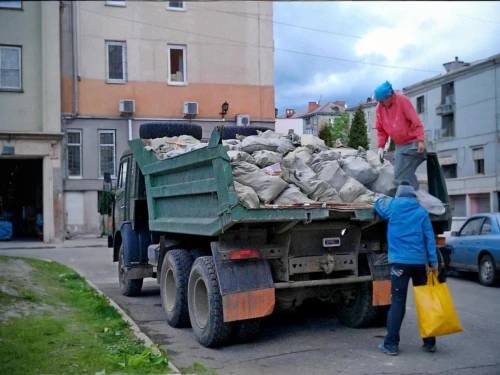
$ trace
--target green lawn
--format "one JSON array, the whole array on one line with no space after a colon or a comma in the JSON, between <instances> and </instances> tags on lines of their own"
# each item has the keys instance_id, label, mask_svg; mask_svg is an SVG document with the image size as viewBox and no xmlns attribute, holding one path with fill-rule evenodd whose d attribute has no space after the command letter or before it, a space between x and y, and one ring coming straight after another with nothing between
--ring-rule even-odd
<instances>
[{"instance_id":1,"label":"green lawn","mask_svg":"<svg viewBox=\"0 0 500 375\"><path fill-rule=\"evenodd\" d=\"M141 340L137 339L115 309L109 305L108 301L87 284L85 279L66 266L57 263L33 259L0 256L0 374L93 374L129 373L134 374L169 373L168 360L164 351L157 348L146 348Z\"/></svg>"}]
</instances>

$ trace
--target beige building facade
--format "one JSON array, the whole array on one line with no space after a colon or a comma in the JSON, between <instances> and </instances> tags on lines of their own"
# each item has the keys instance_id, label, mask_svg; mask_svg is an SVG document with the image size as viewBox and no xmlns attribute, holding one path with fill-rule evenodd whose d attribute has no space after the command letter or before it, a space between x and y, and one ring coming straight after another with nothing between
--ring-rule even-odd
<instances>
[{"instance_id":1,"label":"beige building facade","mask_svg":"<svg viewBox=\"0 0 500 375\"><path fill-rule=\"evenodd\" d=\"M208 138L213 128L221 122L221 106L225 101L230 105L225 118L225 124L235 125L242 116L249 120L249 125L275 127L274 77L273 6L271 2L178 2L160 1L150 2L128 1L63 1L61 14L62 44L62 107L66 149L65 155L64 184L67 223L65 228L71 233L98 233L97 192L102 189L104 172L110 173L114 182L119 158L126 148L128 139L138 137L140 124L147 122L189 123L200 125L203 130L203 138ZM124 100L134 105L133 113L124 114L119 103ZM190 107L185 117L186 105Z\"/></svg>"},{"instance_id":2,"label":"beige building facade","mask_svg":"<svg viewBox=\"0 0 500 375\"><path fill-rule=\"evenodd\" d=\"M64 221L62 171L62 155L61 104L59 2L55 1L34 2L22 1L0 2L0 179L2 183L0 187L0 221L12 223L13 231L13 238L37 238L47 242L61 242L64 237Z\"/></svg>"}]
</instances>

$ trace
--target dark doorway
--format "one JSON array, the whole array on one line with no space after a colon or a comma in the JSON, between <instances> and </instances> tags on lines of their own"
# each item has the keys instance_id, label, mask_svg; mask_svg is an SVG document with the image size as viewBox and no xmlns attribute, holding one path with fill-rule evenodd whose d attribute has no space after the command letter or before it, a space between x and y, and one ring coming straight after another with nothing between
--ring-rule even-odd
<instances>
[{"instance_id":1,"label":"dark doorway","mask_svg":"<svg viewBox=\"0 0 500 375\"><path fill-rule=\"evenodd\" d=\"M22 159L0 158L0 222L10 222L12 225L12 239L36 239L43 240L43 168L42 159Z\"/></svg>"}]
</instances>

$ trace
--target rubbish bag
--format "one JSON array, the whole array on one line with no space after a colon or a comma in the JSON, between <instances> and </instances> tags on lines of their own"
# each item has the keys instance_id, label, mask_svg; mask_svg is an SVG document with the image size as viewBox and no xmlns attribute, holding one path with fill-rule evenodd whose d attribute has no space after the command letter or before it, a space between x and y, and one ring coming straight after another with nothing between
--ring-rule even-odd
<instances>
[{"instance_id":1,"label":"rubbish bag","mask_svg":"<svg viewBox=\"0 0 500 375\"><path fill-rule=\"evenodd\" d=\"M291 169L293 164L296 159L300 159L307 163L311 160L312 156L312 152L309 148L305 147L299 147L294 150L293 151L288 153L284 158L284 166Z\"/></svg>"},{"instance_id":2,"label":"rubbish bag","mask_svg":"<svg viewBox=\"0 0 500 375\"><path fill-rule=\"evenodd\" d=\"M241 204L247 208L259 208L260 204L259 203L259 198L256 192L250 187L241 184L234 180L234 184L238 199Z\"/></svg>"},{"instance_id":3,"label":"rubbish bag","mask_svg":"<svg viewBox=\"0 0 500 375\"><path fill-rule=\"evenodd\" d=\"M390 196L394 196L396 191L397 187L394 182L394 169L393 165L387 162L379 165L376 169L379 173L378 177L370 183L365 186L375 192Z\"/></svg>"},{"instance_id":4,"label":"rubbish bag","mask_svg":"<svg viewBox=\"0 0 500 375\"><path fill-rule=\"evenodd\" d=\"M318 151L327 150L329 146L326 146L324 141L318 137L310 134L304 134L302 135L301 136L301 145L304 147L308 147L312 152Z\"/></svg>"},{"instance_id":5,"label":"rubbish bag","mask_svg":"<svg viewBox=\"0 0 500 375\"><path fill-rule=\"evenodd\" d=\"M306 195L301 192L300 188L292 184L290 184L288 188L283 191L272 203L282 205L286 204L303 203L311 203L315 202L307 197Z\"/></svg>"},{"instance_id":6,"label":"rubbish bag","mask_svg":"<svg viewBox=\"0 0 500 375\"><path fill-rule=\"evenodd\" d=\"M430 272L428 276L427 285L419 286L414 287L414 295L420 331L420 333L423 338L447 335L463 331L456 312L451 295L449 291L446 283L440 283L435 273Z\"/></svg>"},{"instance_id":7,"label":"rubbish bag","mask_svg":"<svg viewBox=\"0 0 500 375\"><path fill-rule=\"evenodd\" d=\"M265 204L269 203L277 197L288 185L284 180L277 176L269 176L262 170L256 166L246 162L240 161L240 162L231 162L233 179L243 185L251 187L257 194L260 200Z\"/></svg>"},{"instance_id":8,"label":"rubbish bag","mask_svg":"<svg viewBox=\"0 0 500 375\"><path fill-rule=\"evenodd\" d=\"M341 159L340 161L342 168L347 174L355 179L364 185L368 184L376 180L379 174L378 170L371 167L367 161L361 157L355 156L349 156Z\"/></svg>"},{"instance_id":9,"label":"rubbish bag","mask_svg":"<svg viewBox=\"0 0 500 375\"><path fill-rule=\"evenodd\" d=\"M328 183L332 187L339 191L347 181L349 177L342 169L338 161L337 160L327 161L317 161L317 160L311 166L312 169L316 174L319 179Z\"/></svg>"},{"instance_id":10,"label":"rubbish bag","mask_svg":"<svg viewBox=\"0 0 500 375\"><path fill-rule=\"evenodd\" d=\"M260 136L249 136L245 137L241 143L240 150L252 154L257 151L262 150L273 151L273 152L277 151L278 147L272 140L273 139L264 138Z\"/></svg>"},{"instance_id":11,"label":"rubbish bag","mask_svg":"<svg viewBox=\"0 0 500 375\"><path fill-rule=\"evenodd\" d=\"M431 195L427 192L423 190L416 190L417 199L419 202L430 214L439 215L444 214L446 210L442 202L437 198Z\"/></svg>"},{"instance_id":12,"label":"rubbish bag","mask_svg":"<svg viewBox=\"0 0 500 375\"><path fill-rule=\"evenodd\" d=\"M295 170L285 168L282 173L282 178L290 184L298 186L301 192L311 199L318 202L342 202L338 192L327 183L314 177L311 179L309 174L299 172Z\"/></svg>"},{"instance_id":13,"label":"rubbish bag","mask_svg":"<svg viewBox=\"0 0 500 375\"><path fill-rule=\"evenodd\" d=\"M248 163L252 164L256 164L256 160L249 154L243 151L227 151L227 153L230 158L231 162L242 161L248 162Z\"/></svg>"},{"instance_id":14,"label":"rubbish bag","mask_svg":"<svg viewBox=\"0 0 500 375\"><path fill-rule=\"evenodd\" d=\"M255 160L255 164L262 168L264 168L273 164L278 164L283 165L283 157L280 153L269 151L264 150L260 150L253 153L253 155L252 155Z\"/></svg>"},{"instance_id":15,"label":"rubbish bag","mask_svg":"<svg viewBox=\"0 0 500 375\"><path fill-rule=\"evenodd\" d=\"M348 203L354 202L359 196L369 193L369 190L362 184L355 179L351 177L349 177L346 183L342 187L339 192L341 198L343 202Z\"/></svg>"}]
</instances>

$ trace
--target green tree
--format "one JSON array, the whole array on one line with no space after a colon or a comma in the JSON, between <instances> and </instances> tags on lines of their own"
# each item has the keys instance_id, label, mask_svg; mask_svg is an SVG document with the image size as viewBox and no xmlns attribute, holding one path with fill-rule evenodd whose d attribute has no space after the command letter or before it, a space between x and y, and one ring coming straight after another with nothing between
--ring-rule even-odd
<instances>
[{"instance_id":1,"label":"green tree","mask_svg":"<svg viewBox=\"0 0 500 375\"><path fill-rule=\"evenodd\" d=\"M389 151L393 151L391 152L395 151L396 144L395 143L393 139L392 140L392 136L391 138L389 148L388 152Z\"/></svg>"},{"instance_id":2,"label":"green tree","mask_svg":"<svg viewBox=\"0 0 500 375\"><path fill-rule=\"evenodd\" d=\"M327 123L323 123L319 132L318 137L324 141L326 146L331 147L333 147L333 143L335 142L335 139L333 139L333 127L332 125Z\"/></svg>"},{"instance_id":3,"label":"green tree","mask_svg":"<svg viewBox=\"0 0 500 375\"><path fill-rule=\"evenodd\" d=\"M332 133L334 143L339 138L343 145L346 145L348 141L349 129L349 115L344 113L340 116L335 117L334 123L332 129L333 135Z\"/></svg>"},{"instance_id":4,"label":"green tree","mask_svg":"<svg viewBox=\"0 0 500 375\"><path fill-rule=\"evenodd\" d=\"M359 106L355 113L351 126L349 134L348 142L348 146L356 149L360 146L364 148L364 149L368 149L368 137L367 132L366 121L363 109Z\"/></svg>"}]
</instances>

